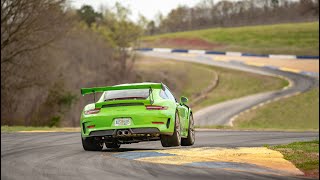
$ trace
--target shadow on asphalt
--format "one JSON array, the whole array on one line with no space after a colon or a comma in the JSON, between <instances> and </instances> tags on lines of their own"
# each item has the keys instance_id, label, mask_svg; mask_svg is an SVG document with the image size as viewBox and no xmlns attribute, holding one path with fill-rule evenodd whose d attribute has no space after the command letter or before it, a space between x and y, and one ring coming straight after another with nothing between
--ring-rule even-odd
<instances>
[{"instance_id":1,"label":"shadow on asphalt","mask_svg":"<svg viewBox=\"0 0 320 180\"><path fill-rule=\"evenodd\" d=\"M118 149L103 149L102 152L125 152L138 151L153 150L160 150L162 149L152 148L154 149L148 148L120 148Z\"/></svg>"}]
</instances>

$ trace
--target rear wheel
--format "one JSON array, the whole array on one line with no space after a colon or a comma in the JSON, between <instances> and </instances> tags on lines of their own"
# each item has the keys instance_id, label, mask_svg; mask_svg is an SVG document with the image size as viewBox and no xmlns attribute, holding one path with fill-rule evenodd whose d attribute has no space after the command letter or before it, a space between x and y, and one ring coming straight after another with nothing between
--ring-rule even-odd
<instances>
[{"instance_id":1,"label":"rear wheel","mask_svg":"<svg viewBox=\"0 0 320 180\"><path fill-rule=\"evenodd\" d=\"M106 142L105 144L107 148L117 149L120 148L121 144L116 142Z\"/></svg>"},{"instance_id":2,"label":"rear wheel","mask_svg":"<svg viewBox=\"0 0 320 180\"><path fill-rule=\"evenodd\" d=\"M167 147L178 146L181 144L181 136L180 121L179 117L177 112L176 111L175 121L174 132L172 136L166 135L161 135L161 143L163 147Z\"/></svg>"},{"instance_id":3,"label":"rear wheel","mask_svg":"<svg viewBox=\"0 0 320 180\"><path fill-rule=\"evenodd\" d=\"M101 151L103 147L103 143L100 142L96 140L92 137L86 137L88 138L83 139L85 138L81 138L82 140L83 149L87 151Z\"/></svg>"},{"instance_id":4,"label":"rear wheel","mask_svg":"<svg viewBox=\"0 0 320 180\"><path fill-rule=\"evenodd\" d=\"M181 143L182 146L190 146L194 144L195 140L195 134L194 121L192 113L191 115L190 113L189 122L188 134L187 138L182 138Z\"/></svg>"}]
</instances>

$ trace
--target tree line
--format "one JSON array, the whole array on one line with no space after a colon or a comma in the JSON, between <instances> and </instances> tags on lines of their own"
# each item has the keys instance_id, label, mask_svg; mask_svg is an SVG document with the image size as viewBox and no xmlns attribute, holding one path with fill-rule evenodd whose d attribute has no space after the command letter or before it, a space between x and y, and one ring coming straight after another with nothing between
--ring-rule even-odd
<instances>
[{"instance_id":1,"label":"tree line","mask_svg":"<svg viewBox=\"0 0 320 180\"><path fill-rule=\"evenodd\" d=\"M92 7L85 5L78 9L71 8L66 0L1 0L1 7L1 125L48 126L78 126L81 111L85 104L93 102L93 97L80 97L80 87L102 86L134 81L136 77L134 69L135 54L126 48L130 47L136 47L143 32L143 28L129 19L130 10L118 3L113 7L106 8L101 12L94 11Z\"/></svg>"},{"instance_id":2,"label":"tree line","mask_svg":"<svg viewBox=\"0 0 320 180\"><path fill-rule=\"evenodd\" d=\"M208 0L204 0L193 7L189 7L183 5L171 10L167 16L160 13L158 13L155 19L148 22L146 28L146 34L150 35L164 33L201 29L219 27L233 27L238 26L259 25L281 23L301 22L312 21L319 21L319 0L300 0L296 1L288 0L248 0L232 1L224 0L220 1Z\"/></svg>"}]
</instances>

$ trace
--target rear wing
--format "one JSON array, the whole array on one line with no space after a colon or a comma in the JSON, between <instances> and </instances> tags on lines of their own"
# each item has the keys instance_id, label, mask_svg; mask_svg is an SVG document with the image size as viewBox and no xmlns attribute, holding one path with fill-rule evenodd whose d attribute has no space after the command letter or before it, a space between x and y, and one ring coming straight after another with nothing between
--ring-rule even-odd
<instances>
[{"instance_id":1,"label":"rear wing","mask_svg":"<svg viewBox=\"0 0 320 180\"><path fill-rule=\"evenodd\" d=\"M117 90L137 89L161 89L163 88L163 84L161 83L156 83L154 84L149 84L131 85L123 85L111 86L101 87L85 88L81 88L81 94L83 95L90 94L98 92L110 91Z\"/></svg>"},{"instance_id":2,"label":"rear wing","mask_svg":"<svg viewBox=\"0 0 320 180\"><path fill-rule=\"evenodd\" d=\"M111 86L101 87L85 88L81 88L81 93L83 96L89 94L94 94L94 102L95 100L95 93L98 92L110 91L119 90L137 89L149 89L150 103L152 104L154 100L153 99L152 89L163 89L164 87L165 86L161 83L154 83L152 84L146 84L128 85L123 85ZM152 100L151 98L152 95Z\"/></svg>"}]
</instances>

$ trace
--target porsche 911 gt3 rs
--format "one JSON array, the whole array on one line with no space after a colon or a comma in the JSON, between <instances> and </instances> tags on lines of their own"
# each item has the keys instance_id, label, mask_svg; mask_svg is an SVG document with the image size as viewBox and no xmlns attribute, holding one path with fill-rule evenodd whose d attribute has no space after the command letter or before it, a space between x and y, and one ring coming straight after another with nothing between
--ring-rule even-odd
<instances>
[{"instance_id":1,"label":"porsche 911 gt3 rs","mask_svg":"<svg viewBox=\"0 0 320 180\"><path fill-rule=\"evenodd\" d=\"M81 125L81 137L84 150L93 151L97 151L102 150L104 144L109 148L119 148L121 144L137 143L143 141L155 141L160 140L163 147L180 146L190 146L194 144L195 140L194 122L191 108L187 106L188 99L182 96L179 103L164 83L136 83L132 84L123 84L114 86L87 88L81 88L81 95L103 92L100 98L97 102L86 105L81 114L80 127Z\"/></svg>"}]
</instances>

